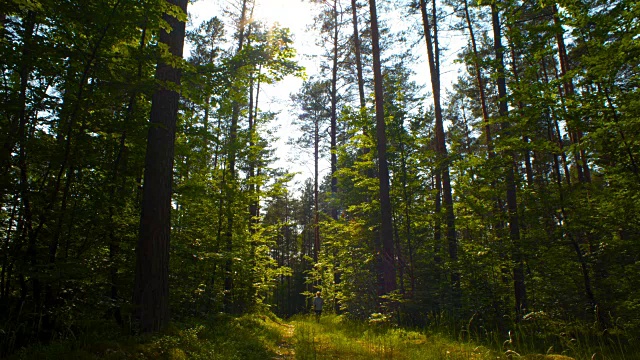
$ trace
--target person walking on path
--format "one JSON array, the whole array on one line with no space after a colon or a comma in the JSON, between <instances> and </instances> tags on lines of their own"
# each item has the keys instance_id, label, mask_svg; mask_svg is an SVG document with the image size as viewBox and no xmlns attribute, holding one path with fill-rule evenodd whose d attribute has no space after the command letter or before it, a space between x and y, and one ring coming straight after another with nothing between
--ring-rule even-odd
<instances>
[{"instance_id":1,"label":"person walking on path","mask_svg":"<svg viewBox=\"0 0 640 360\"><path fill-rule=\"evenodd\" d=\"M319 321L322 311L324 301L322 297L321 298L321 293L319 290L316 294L316 296L313 301L313 306L315 311L317 324Z\"/></svg>"}]
</instances>

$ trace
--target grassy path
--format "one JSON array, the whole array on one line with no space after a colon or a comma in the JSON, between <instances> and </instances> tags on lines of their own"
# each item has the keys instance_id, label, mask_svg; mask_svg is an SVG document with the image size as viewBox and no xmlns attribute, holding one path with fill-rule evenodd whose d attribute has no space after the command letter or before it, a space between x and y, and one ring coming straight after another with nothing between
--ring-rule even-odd
<instances>
[{"instance_id":1,"label":"grassy path","mask_svg":"<svg viewBox=\"0 0 640 360\"><path fill-rule=\"evenodd\" d=\"M304 360L311 359L446 359L497 359L501 355L481 346L451 342L434 336L428 336L418 332L394 328L386 328L370 324L351 322L335 316L324 316L319 324L315 323L312 318L299 318L290 322L295 328L293 340L295 341L296 359Z\"/></svg>"},{"instance_id":2,"label":"grassy path","mask_svg":"<svg viewBox=\"0 0 640 360\"><path fill-rule=\"evenodd\" d=\"M223 315L213 317L207 320L195 319L187 323L173 324L165 331L159 334L134 336L124 333L118 328L99 326L86 329L82 337L56 341L46 345L35 344L12 354L8 360L37 360L60 359L93 360L102 359L112 360L129 359L141 360L152 359L181 360L266 360L270 359L289 360L345 359L450 360L518 359L533 360L566 360L571 358L555 355L529 355L520 357L517 353L500 352L470 343L454 341L440 336L364 322L354 322L338 316L331 315L323 316L318 324L312 316L299 316L285 322L273 316L251 314L238 317Z\"/></svg>"},{"instance_id":3,"label":"grassy path","mask_svg":"<svg viewBox=\"0 0 640 360\"><path fill-rule=\"evenodd\" d=\"M273 359L296 359L295 353L294 344L293 336L294 337L295 326L288 324L279 324L282 337L278 342L277 347L274 351L276 355Z\"/></svg>"},{"instance_id":4,"label":"grassy path","mask_svg":"<svg viewBox=\"0 0 640 360\"><path fill-rule=\"evenodd\" d=\"M422 360L476 360L493 359L560 360L572 360L572 358L559 355L531 355L521 356L515 353L508 353L498 352L479 345L454 341L435 335L427 335L423 333L404 329L384 327L378 325L359 322L352 322L340 317L330 315L322 318L319 324L311 317L298 317L289 322L295 329L292 339L295 352L295 359L302 360L333 359L362 359L371 360L375 359Z\"/></svg>"}]
</instances>

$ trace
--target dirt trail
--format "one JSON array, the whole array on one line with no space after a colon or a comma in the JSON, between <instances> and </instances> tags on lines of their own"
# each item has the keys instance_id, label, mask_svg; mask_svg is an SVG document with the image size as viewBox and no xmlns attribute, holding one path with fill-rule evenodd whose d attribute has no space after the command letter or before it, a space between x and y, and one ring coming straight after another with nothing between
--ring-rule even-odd
<instances>
[{"instance_id":1,"label":"dirt trail","mask_svg":"<svg viewBox=\"0 0 640 360\"><path fill-rule=\"evenodd\" d=\"M295 329L295 325L285 324L279 324L283 335L282 340L278 345L276 352L277 356L273 359L295 359L295 351L293 341L293 337Z\"/></svg>"}]
</instances>

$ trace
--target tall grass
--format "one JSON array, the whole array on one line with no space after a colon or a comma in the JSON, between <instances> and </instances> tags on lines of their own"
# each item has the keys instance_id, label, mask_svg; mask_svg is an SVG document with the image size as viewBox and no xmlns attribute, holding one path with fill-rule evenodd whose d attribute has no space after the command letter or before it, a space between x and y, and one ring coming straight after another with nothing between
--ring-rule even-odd
<instances>
[{"instance_id":1,"label":"tall grass","mask_svg":"<svg viewBox=\"0 0 640 360\"><path fill-rule=\"evenodd\" d=\"M428 335L423 332L403 329L390 326L386 324L375 324L355 321L351 321L342 316L328 315L321 319L320 324L316 324L311 317L296 317L292 321L296 328L294 336L296 355L296 359L306 360L327 359L459 359L495 359L498 354L485 347L469 343L456 342L438 335Z\"/></svg>"},{"instance_id":2,"label":"tall grass","mask_svg":"<svg viewBox=\"0 0 640 360\"><path fill-rule=\"evenodd\" d=\"M511 324L508 330L488 329L474 323L474 319L464 322L455 321L443 314L432 319L428 327L416 331L392 326L387 322L370 321L366 322L349 320L344 317L332 315L323 316L318 325L312 317L297 316L292 321L296 328L294 337L296 354L296 359L308 360L325 359L517 359L548 359L629 360L640 359L640 345L628 340L620 329L610 330L603 332L576 322L571 324L552 321L538 317L535 321L531 316L517 324Z\"/></svg>"},{"instance_id":3,"label":"tall grass","mask_svg":"<svg viewBox=\"0 0 640 360\"><path fill-rule=\"evenodd\" d=\"M431 334L439 334L458 341L481 344L507 355L518 356L529 354L561 355L577 359L590 359L597 360L606 359L617 360L640 359L640 339L634 339L621 328L614 325L603 331L597 323L590 324L578 321L561 321L555 320L543 313L529 313L522 321L508 324L506 329L486 328L481 324L475 323L473 317L466 322L461 322L453 319L445 314L436 314L425 330Z\"/></svg>"},{"instance_id":4,"label":"tall grass","mask_svg":"<svg viewBox=\"0 0 640 360\"><path fill-rule=\"evenodd\" d=\"M427 327L419 329L400 328L382 318L373 318L368 321L353 321L343 316L323 315L318 324L313 316L299 316L292 318L287 325L273 315L254 315L235 317L219 315L206 320L196 319L180 323L174 323L163 333L150 336L130 336L108 323L97 322L86 324L82 330L65 339L60 339L47 345L32 345L13 354L9 359L79 359L170 359L174 360L193 359L247 360L286 359L314 360L319 359L392 359L477 360L492 359L565 360L569 359L606 360L640 360L640 344L631 340L622 328L612 327L606 331L599 330L596 324L590 326L577 322L570 323L554 321L543 314L531 314L518 324L512 324L505 330L485 328L475 317L461 323L442 313L432 316Z\"/></svg>"}]
</instances>

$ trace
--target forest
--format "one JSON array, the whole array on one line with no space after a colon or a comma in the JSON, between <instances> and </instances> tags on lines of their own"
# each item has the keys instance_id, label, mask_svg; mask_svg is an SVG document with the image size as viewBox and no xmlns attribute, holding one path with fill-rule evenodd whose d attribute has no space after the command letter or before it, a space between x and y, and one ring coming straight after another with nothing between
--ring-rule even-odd
<instances>
[{"instance_id":1,"label":"forest","mask_svg":"<svg viewBox=\"0 0 640 360\"><path fill-rule=\"evenodd\" d=\"M605 358L640 358L640 281L640 2L627 0L305 0L314 25L309 30L321 48L317 69L304 69L291 29L259 20L255 4L270 0L224 0L220 14L198 23L189 20L190 0L2 0L0 8L0 145L0 358L33 345L73 339L100 328L114 328L128 334L158 334L190 319L209 319L217 325L252 313L282 319L310 313L312 296L320 290L330 318L398 329L446 329L460 340L472 337L481 343L526 342L532 351L569 354L578 342ZM290 146L308 155L313 175L297 186L295 170L276 165L282 155L275 128L282 120L291 130ZM303 84L291 93L288 112L264 111L264 90L294 76ZM451 65L459 69L451 84L444 80ZM451 35L461 40L459 49L451 45Z\"/></svg>"}]
</instances>

